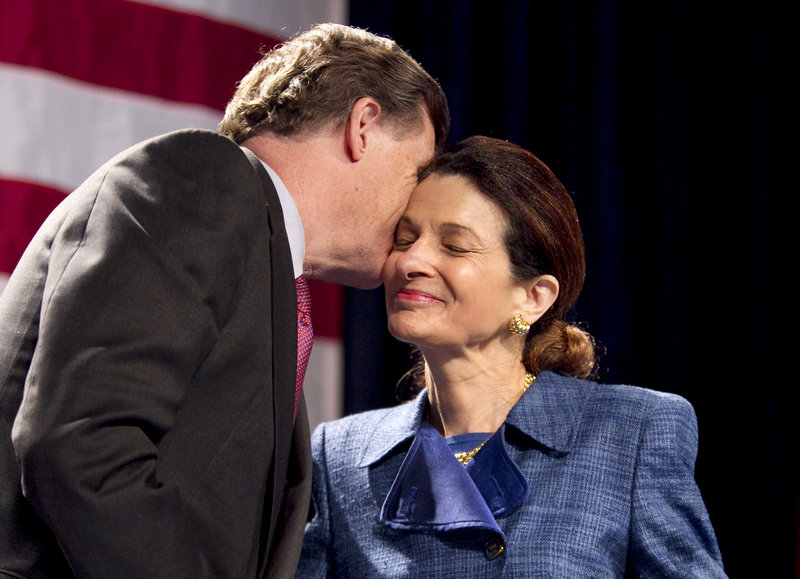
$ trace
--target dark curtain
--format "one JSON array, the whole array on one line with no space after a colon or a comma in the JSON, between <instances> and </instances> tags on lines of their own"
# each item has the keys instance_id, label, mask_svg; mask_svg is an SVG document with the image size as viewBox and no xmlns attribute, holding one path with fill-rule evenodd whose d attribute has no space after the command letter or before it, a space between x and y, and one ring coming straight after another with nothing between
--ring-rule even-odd
<instances>
[{"instance_id":1,"label":"dark curtain","mask_svg":"<svg viewBox=\"0 0 800 579\"><path fill-rule=\"evenodd\" d=\"M790 263L788 232L796 210L789 208L798 191L793 168L800 150L797 141L799 3L698 2L685 0L562 2L407 0L351 0L351 23L394 38L439 79L449 99L453 120L451 143L471 134L484 134L516 142L546 161L573 194L587 243L588 275L574 317L585 322L602 347L601 381L634 384L681 394L695 406L701 430L696 475L717 533L725 564L731 577L790 577L797 573L798 472L797 421L793 392L798 389L788 346L797 330L788 315L791 283L781 266ZM382 291L349 291L347 298L346 361L346 413L394 404L394 384L408 365L407 349L386 334Z\"/></svg>"}]
</instances>

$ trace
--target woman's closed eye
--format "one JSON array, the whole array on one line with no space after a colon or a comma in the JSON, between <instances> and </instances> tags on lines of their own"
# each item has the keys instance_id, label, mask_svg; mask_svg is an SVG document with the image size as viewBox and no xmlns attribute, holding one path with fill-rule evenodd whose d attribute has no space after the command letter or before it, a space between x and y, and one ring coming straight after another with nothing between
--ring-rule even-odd
<instances>
[{"instance_id":1,"label":"woman's closed eye","mask_svg":"<svg viewBox=\"0 0 800 579\"><path fill-rule=\"evenodd\" d=\"M398 249L402 249L410 247L415 241L415 239L404 237L396 237L394 241L394 247Z\"/></svg>"},{"instance_id":2,"label":"woman's closed eye","mask_svg":"<svg viewBox=\"0 0 800 579\"><path fill-rule=\"evenodd\" d=\"M452 243L443 243L442 245L448 252L456 254L465 254L470 253L470 250L454 244Z\"/></svg>"}]
</instances>

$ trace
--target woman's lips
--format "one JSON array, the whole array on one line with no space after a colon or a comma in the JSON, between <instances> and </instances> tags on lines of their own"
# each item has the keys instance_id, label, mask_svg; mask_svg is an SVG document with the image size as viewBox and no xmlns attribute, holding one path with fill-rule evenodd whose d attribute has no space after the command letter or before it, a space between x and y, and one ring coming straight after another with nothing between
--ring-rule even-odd
<instances>
[{"instance_id":1,"label":"woman's lips","mask_svg":"<svg viewBox=\"0 0 800 579\"><path fill-rule=\"evenodd\" d=\"M396 293L396 299L419 302L440 302L443 301L427 293L421 291L403 288Z\"/></svg>"}]
</instances>

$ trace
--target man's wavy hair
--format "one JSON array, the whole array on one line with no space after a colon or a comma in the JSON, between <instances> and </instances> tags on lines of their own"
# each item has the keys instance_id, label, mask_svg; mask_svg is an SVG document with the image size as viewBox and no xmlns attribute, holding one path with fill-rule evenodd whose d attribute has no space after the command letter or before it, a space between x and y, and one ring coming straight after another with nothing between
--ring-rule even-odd
<instances>
[{"instance_id":1,"label":"man's wavy hair","mask_svg":"<svg viewBox=\"0 0 800 579\"><path fill-rule=\"evenodd\" d=\"M362 97L372 97L379 103L387 121L400 139L421 128L425 111L430 117L435 131L437 150L443 147L449 128L449 112L445 96L439 84L407 53L392 40L349 26L328 23L318 25L263 54L262 58L240 82L220 124L220 132L239 143L253 136L267 133L290 136L342 125L346 122L355 102Z\"/></svg>"}]
</instances>

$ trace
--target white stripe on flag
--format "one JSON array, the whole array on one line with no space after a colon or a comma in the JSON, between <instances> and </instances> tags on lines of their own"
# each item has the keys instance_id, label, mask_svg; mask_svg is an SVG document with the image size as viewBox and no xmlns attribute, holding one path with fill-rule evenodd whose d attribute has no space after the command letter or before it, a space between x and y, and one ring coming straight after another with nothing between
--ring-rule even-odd
<instances>
[{"instance_id":1,"label":"white stripe on flag","mask_svg":"<svg viewBox=\"0 0 800 579\"><path fill-rule=\"evenodd\" d=\"M239 46L234 55L226 55L222 65L203 51L186 52L184 44L165 35L142 38L148 27L190 13L223 23L223 28L211 26L209 38L225 38L232 34L286 38L319 22L347 22L347 0L144 0L127 4L139 16L149 4L170 11L167 20L156 13L147 15L156 22L130 20L141 25L134 38L158 47L160 57L138 72L135 82L119 83L114 70L128 71L123 61L99 69L89 64L88 71L72 64L84 62L74 59L36 58L39 50L50 51L54 43L46 30L35 27L21 29L25 34L5 36L8 59L18 64L0 62L0 116L3 120L3 135L0 139L0 181L36 184L68 193L110 158L140 140L182 127L215 128L223 113L204 106L176 103L186 91L210 82L219 87L219 66L245 70L257 57L257 47ZM319 337L315 341L305 382L312 427L322 421L334 419L342 414L343 386L343 358L341 338ZM96 37L74 37L76 48L102 51L101 63L107 64L114 54L142 56L120 39L131 38L127 20L114 22L116 32L99 44ZM175 75L172 68L188 61L187 53L204 59L199 76ZM178 95L171 101L144 93L163 87L151 79L170 79L187 86L168 86L163 95ZM16 186L5 188L15 214L27 215L24 203L13 197L21 188ZM92 19L92 12L83 13L83 0L70 0L64 13ZM20 221L18 229L32 234L37 224ZM21 13L9 6L0 10L0 18L9 17ZM194 22L184 31L190 39L196 30L207 30ZM37 0L35 10L53 12L45 0ZM86 29L97 34L108 32L95 22ZM196 102L215 102L219 99L212 92ZM8 271L0 274L0 291L6 286ZM62 74L35 68L41 60L41 66L66 73ZM82 82L64 74L74 74L80 78L99 83ZM131 91L107 88L120 85ZM342 307L338 300L327 307Z\"/></svg>"},{"instance_id":2,"label":"white stripe on flag","mask_svg":"<svg viewBox=\"0 0 800 579\"><path fill-rule=\"evenodd\" d=\"M312 430L320 423L336 419L342 415L343 409L343 353L341 340L321 337L315 337L304 380L304 392L307 405L310 426Z\"/></svg>"},{"instance_id":3,"label":"white stripe on flag","mask_svg":"<svg viewBox=\"0 0 800 579\"><path fill-rule=\"evenodd\" d=\"M221 112L199 105L179 104L152 97L87 84L34 68L0 64L0 109L4 114L3 137L0 141L0 176L43 184L68 191L73 189L111 157L141 140L173 130L187 127L215 129L221 117Z\"/></svg>"},{"instance_id":4,"label":"white stripe on flag","mask_svg":"<svg viewBox=\"0 0 800 579\"><path fill-rule=\"evenodd\" d=\"M291 0L220 0L135 0L141 3L155 5L180 11L202 15L216 20L229 22L249 29L272 34L280 38L287 38L318 23L327 22L348 23L348 0L303 1Z\"/></svg>"}]
</instances>

